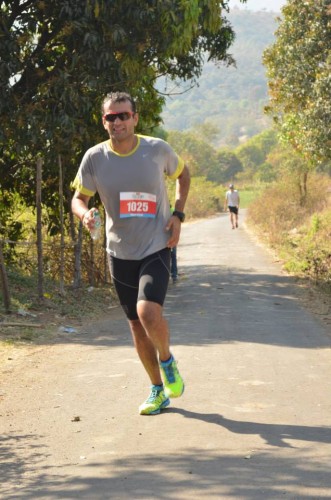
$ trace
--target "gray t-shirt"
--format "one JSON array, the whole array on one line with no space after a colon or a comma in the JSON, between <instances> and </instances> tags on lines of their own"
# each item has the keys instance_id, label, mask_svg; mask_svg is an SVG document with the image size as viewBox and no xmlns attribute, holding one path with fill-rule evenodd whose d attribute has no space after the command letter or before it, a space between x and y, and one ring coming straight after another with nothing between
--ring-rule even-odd
<instances>
[{"instance_id":1,"label":"gray t-shirt","mask_svg":"<svg viewBox=\"0 0 331 500\"><path fill-rule=\"evenodd\" d=\"M226 193L226 198L228 206L238 206L239 204L239 194L237 190L232 190L234 191L228 190Z\"/></svg>"},{"instance_id":2,"label":"gray t-shirt","mask_svg":"<svg viewBox=\"0 0 331 500\"><path fill-rule=\"evenodd\" d=\"M109 140L96 145L88 150L84 155L72 187L83 194L91 196L98 192L105 209L106 217L107 250L109 254L121 259L134 260L139 260L166 247L169 235L165 228L170 216L170 207L165 182L165 175L175 180L183 172L184 164L182 159L178 157L169 144L160 139L146 136L138 135L138 143L134 150L125 155L119 154L112 150Z\"/></svg>"}]
</instances>

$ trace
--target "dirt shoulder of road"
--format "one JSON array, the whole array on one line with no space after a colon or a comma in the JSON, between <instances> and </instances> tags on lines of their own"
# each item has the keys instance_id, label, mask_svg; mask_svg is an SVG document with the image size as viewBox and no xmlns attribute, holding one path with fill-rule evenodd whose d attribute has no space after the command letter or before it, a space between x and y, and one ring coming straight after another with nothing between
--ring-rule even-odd
<instances>
[{"instance_id":1,"label":"dirt shoulder of road","mask_svg":"<svg viewBox=\"0 0 331 500\"><path fill-rule=\"evenodd\" d=\"M118 303L113 290L108 286L98 288L90 287L83 291L75 298L70 292L60 300L58 298L53 300L46 298L42 304L36 304L30 308L21 308L10 313L0 315L0 374L8 361L12 361L11 353L15 352L15 360L26 352L45 346L53 344L62 336L73 334L80 329L82 325L90 324L108 317L113 308L118 308Z\"/></svg>"}]
</instances>

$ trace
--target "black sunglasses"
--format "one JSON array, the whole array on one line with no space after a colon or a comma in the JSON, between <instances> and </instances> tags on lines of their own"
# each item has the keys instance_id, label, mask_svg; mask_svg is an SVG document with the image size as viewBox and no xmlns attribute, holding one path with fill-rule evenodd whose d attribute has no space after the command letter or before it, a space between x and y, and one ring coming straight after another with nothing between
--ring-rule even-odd
<instances>
[{"instance_id":1,"label":"black sunglasses","mask_svg":"<svg viewBox=\"0 0 331 500\"><path fill-rule=\"evenodd\" d=\"M112 113L110 113L103 115L103 117L107 122L111 122L112 124L118 117L121 121L125 121L134 116L135 113L127 111L126 112Z\"/></svg>"}]
</instances>

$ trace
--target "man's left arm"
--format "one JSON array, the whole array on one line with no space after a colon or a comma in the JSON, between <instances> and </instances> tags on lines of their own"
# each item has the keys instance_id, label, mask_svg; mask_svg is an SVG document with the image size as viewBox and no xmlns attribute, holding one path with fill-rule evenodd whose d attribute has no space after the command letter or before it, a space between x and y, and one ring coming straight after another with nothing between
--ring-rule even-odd
<instances>
[{"instance_id":1,"label":"man's left arm","mask_svg":"<svg viewBox=\"0 0 331 500\"><path fill-rule=\"evenodd\" d=\"M175 211L183 212L184 210L186 201L188 196L190 184L190 175L188 167L185 164L183 169L176 181L176 199L174 207ZM177 216L171 216L166 228L167 231L171 231L171 235L168 241L167 245L170 249L177 245L179 240L181 227L181 222Z\"/></svg>"},{"instance_id":2,"label":"man's left arm","mask_svg":"<svg viewBox=\"0 0 331 500\"><path fill-rule=\"evenodd\" d=\"M176 193L175 210L183 212L187 199L190 186L190 175L188 167L184 164L184 168L180 175L176 181Z\"/></svg>"}]
</instances>

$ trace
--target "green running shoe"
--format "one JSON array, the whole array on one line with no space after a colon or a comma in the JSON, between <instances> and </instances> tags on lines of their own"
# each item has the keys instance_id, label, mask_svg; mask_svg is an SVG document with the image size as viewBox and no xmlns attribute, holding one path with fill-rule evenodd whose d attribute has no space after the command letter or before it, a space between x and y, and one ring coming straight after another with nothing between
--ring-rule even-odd
<instances>
[{"instance_id":1,"label":"green running shoe","mask_svg":"<svg viewBox=\"0 0 331 500\"><path fill-rule=\"evenodd\" d=\"M139 410L139 415L152 415L159 414L161 410L168 406L170 402L169 398L165 394L164 389L159 389L154 386L151 387L151 392L148 398L144 403L140 405Z\"/></svg>"},{"instance_id":2,"label":"green running shoe","mask_svg":"<svg viewBox=\"0 0 331 500\"><path fill-rule=\"evenodd\" d=\"M167 397L171 398L175 398L179 397L183 394L185 386L184 387L184 382L182 378L179 373L175 359L171 356L170 360L166 362L160 362L161 371L163 375L164 387L164 391Z\"/></svg>"}]
</instances>

